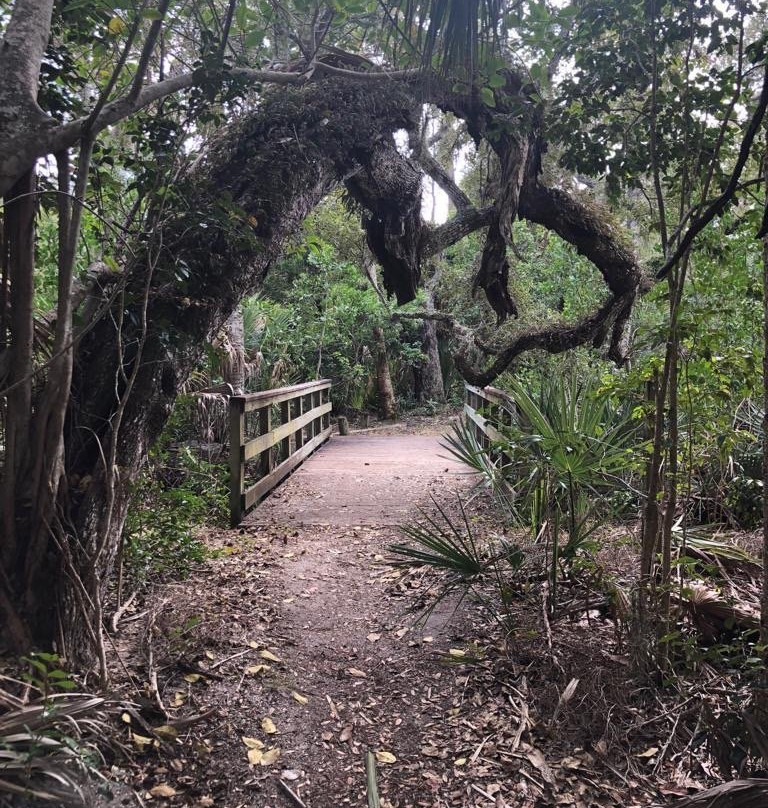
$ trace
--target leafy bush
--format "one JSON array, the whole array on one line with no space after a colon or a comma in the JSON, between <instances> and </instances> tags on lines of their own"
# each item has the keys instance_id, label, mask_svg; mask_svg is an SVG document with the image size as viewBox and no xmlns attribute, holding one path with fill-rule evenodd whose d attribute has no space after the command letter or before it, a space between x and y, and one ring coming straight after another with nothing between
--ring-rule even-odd
<instances>
[{"instance_id":1,"label":"leafy bush","mask_svg":"<svg viewBox=\"0 0 768 808\"><path fill-rule=\"evenodd\" d=\"M130 510L126 525L124 561L128 576L136 580L180 578L188 574L191 566L204 560L209 555L206 546L197 535L198 528L206 524L225 522L228 505L228 470L226 465L207 461L201 458L185 445L175 451L165 448L156 449L147 468L143 471L134 493L134 506Z\"/></svg>"}]
</instances>

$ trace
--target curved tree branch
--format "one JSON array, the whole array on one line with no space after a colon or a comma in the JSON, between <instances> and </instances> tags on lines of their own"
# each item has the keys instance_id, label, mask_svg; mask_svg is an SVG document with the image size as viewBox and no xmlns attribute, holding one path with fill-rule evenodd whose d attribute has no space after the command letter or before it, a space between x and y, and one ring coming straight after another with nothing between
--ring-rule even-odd
<instances>
[{"instance_id":1,"label":"curved tree branch","mask_svg":"<svg viewBox=\"0 0 768 808\"><path fill-rule=\"evenodd\" d=\"M565 326L553 326L516 335L505 347L497 351L496 357L489 367L482 369L475 367L468 358L466 350L460 350L454 357L456 364L465 380L478 386L488 385L510 366L514 359L526 351L539 349L552 353L560 353L582 345L591 344L595 347L601 345L610 329L615 331L620 321L622 333L626 323L626 318L634 300L634 294L629 292L624 295L611 297L600 308L577 323Z\"/></svg>"}]
</instances>

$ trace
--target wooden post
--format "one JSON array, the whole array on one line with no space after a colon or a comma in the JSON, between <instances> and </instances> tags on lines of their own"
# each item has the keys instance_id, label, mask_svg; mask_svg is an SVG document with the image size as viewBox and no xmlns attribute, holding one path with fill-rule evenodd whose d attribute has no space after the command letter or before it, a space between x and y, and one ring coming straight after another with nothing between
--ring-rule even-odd
<instances>
[{"instance_id":1,"label":"wooden post","mask_svg":"<svg viewBox=\"0 0 768 808\"><path fill-rule=\"evenodd\" d=\"M312 422L312 436L315 437L320 433L321 429L320 418L314 418ZM320 399L321 397L319 392L311 393L312 410L320 405Z\"/></svg>"},{"instance_id":2,"label":"wooden post","mask_svg":"<svg viewBox=\"0 0 768 808\"><path fill-rule=\"evenodd\" d=\"M291 401L280 402L281 424L285 424L289 423L291 419L290 408ZM281 460L287 459L291 454L291 437L289 433L281 442Z\"/></svg>"},{"instance_id":3,"label":"wooden post","mask_svg":"<svg viewBox=\"0 0 768 808\"><path fill-rule=\"evenodd\" d=\"M271 403L259 409L260 435L267 435L271 430ZM260 476L266 476L272 471L272 449L268 448L260 453L259 468Z\"/></svg>"},{"instance_id":4,"label":"wooden post","mask_svg":"<svg viewBox=\"0 0 768 808\"><path fill-rule=\"evenodd\" d=\"M322 425L323 429L329 428L331 423L331 413L329 412L322 417ZM321 401L324 403L328 403L330 400L330 388L321 391Z\"/></svg>"},{"instance_id":5,"label":"wooden post","mask_svg":"<svg viewBox=\"0 0 768 808\"><path fill-rule=\"evenodd\" d=\"M295 418L299 418L304 412L304 396L300 396L295 400ZM304 445L304 429L302 428L295 432L295 449L298 450Z\"/></svg>"},{"instance_id":6,"label":"wooden post","mask_svg":"<svg viewBox=\"0 0 768 808\"><path fill-rule=\"evenodd\" d=\"M244 399L240 397L230 397L229 402L229 421L230 427L229 431L230 447L230 522L233 527L239 524L242 518L243 505L242 498L245 469L243 446L245 439Z\"/></svg>"},{"instance_id":7,"label":"wooden post","mask_svg":"<svg viewBox=\"0 0 768 808\"><path fill-rule=\"evenodd\" d=\"M343 416L339 416L337 420L339 433L340 436L347 436L349 433L349 426L348 419Z\"/></svg>"}]
</instances>

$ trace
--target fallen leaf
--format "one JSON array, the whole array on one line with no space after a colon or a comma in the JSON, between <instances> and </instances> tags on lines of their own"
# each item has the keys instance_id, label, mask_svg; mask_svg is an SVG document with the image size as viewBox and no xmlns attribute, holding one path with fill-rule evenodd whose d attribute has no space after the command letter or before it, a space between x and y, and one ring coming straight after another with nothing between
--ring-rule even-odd
<instances>
[{"instance_id":1,"label":"fallen leaf","mask_svg":"<svg viewBox=\"0 0 768 808\"><path fill-rule=\"evenodd\" d=\"M263 659L274 662L279 663L283 661L274 654L268 650L265 649L260 652L259 656Z\"/></svg>"},{"instance_id":2,"label":"fallen leaf","mask_svg":"<svg viewBox=\"0 0 768 808\"><path fill-rule=\"evenodd\" d=\"M641 758L650 758L657 754L659 750L658 747L653 746L647 749L643 752L636 754L636 757Z\"/></svg>"},{"instance_id":3,"label":"fallen leaf","mask_svg":"<svg viewBox=\"0 0 768 808\"><path fill-rule=\"evenodd\" d=\"M261 749L264 747L264 743L260 740L256 738L246 736L242 736L242 741L248 749Z\"/></svg>"},{"instance_id":4,"label":"fallen leaf","mask_svg":"<svg viewBox=\"0 0 768 808\"><path fill-rule=\"evenodd\" d=\"M401 628L395 632L396 637L401 638L407 633L409 629L407 628Z\"/></svg>"},{"instance_id":5,"label":"fallen leaf","mask_svg":"<svg viewBox=\"0 0 768 808\"><path fill-rule=\"evenodd\" d=\"M397 759L395 755L388 751L379 750L375 752L376 759L380 764L385 765L395 763Z\"/></svg>"},{"instance_id":6,"label":"fallen leaf","mask_svg":"<svg viewBox=\"0 0 768 808\"><path fill-rule=\"evenodd\" d=\"M545 757L541 751L532 747L525 754L528 761L537 769L538 769L545 781L551 785L555 783L555 778L553 773L546 761Z\"/></svg>"},{"instance_id":7,"label":"fallen leaf","mask_svg":"<svg viewBox=\"0 0 768 808\"><path fill-rule=\"evenodd\" d=\"M377 633L369 633L367 636L367 640L370 642L376 642L381 638L381 634Z\"/></svg>"},{"instance_id":8,"label":"fallen leaf","mask_svg":"<svg viewBox=\"0 0 768 808\"><path fill-rule=\"evenodd\" d=\"M175 789L169 785L165 784L160 784L150 789L150 794L154 797L169 798L175 796L177 793Z\"/></svg>"},{"instance_id":9,"label":"fallen leaf","mask_svg":"<svg viewBox=\"0 0 768 808\"><path fill-rule=\"evenodd\" d=\"M164 740L169 741L175 740L178 736L178 730L170 725L162 725L153 729L154 734Z\"/></svg>"},{"instance_id":10,"label":"fallen leaf","mask_svg":"<svg viewBox=\"0 0 768 808\"><path fill-rule=\"evenodd\" d=\"M465 650L452 648L453 649L449 649L448 654L453 657L457 658L461 658L466 656Z\"/></svg>"},{"instance_id":11,"label":"fallen leaf","mask_svg":"<svg viewBox=\"0 0 768 808\"><path fill-rule=\"evenodd\" d=\"M367 677L367 674L363 671L359 669L355 668L348 668L348 672L351 676L362 678Z\"/></svg>"},{"instance_id":12,"label":"fallen leaf","mask_svg":"<svg viewBox=\"0 0 768 808\"><path fill-rule=\"evenodd\" d=\"M282 770L281 775L282 779L289 781L294 781L300 778L300 772L293 770Z\"/></svg>"},{"instance_id":13,"label":"fallen leaf","mask_svg":"<svg viewBox=\"0 0 768 808\"><path fill-rule=\"evenodd\" d=\"M260 761L260 765L265 766L271 765L276 762L279 758L281 754L281 749L276 747L270 749L263 753L263 755Z\"/></svg>"},{"instance_id":14,"label":"fallen leaf","mask_svg":"<svg viewBox=\"0 0 768 808\"><path fill-rule=\"evenodd\" d=\"M246 673L252 675L257 675L263 672L270 670L271 666L264 664L260 664L256 665L253 665L246 668Z\"/></svg>"},{"instance_id":15,"label":"fallen leaf","mask_svg":"<svg viewBox=\"0 0 768 808\"><path fill-rule=\"evenodd\" d=\"M294 700L300 704L305 705L308 703L309 699L306 697L295 691L291 691L291 696Z\"/></svg>"},{"instance_id":16,"label":"fallen leaf","mask_svg":"<svg viewBox=\"0 0 768 808\"><path fill-rule=\"evenodd\" d=\"M263 731L267 734L273 734L277 733L277 728L273 721L270 717L266 717L262 719L261 726Z\"/></svg>"},{"instance_id":17,"label":"fallen leaf","mask_svg":"<svg viewBox=\"0 0 768 808\"><path fill-rule=\"evenodd\" d=\"M196 683L201 679L201 675L196 673L191 673L186 675L182 678L189 683Z\"/></svg>"},{"instance_id":18,"label":"fallen leaf","mask_svg":"<svg viewBox=\"0 0 768 808\"><path fill-rule=\"evenodd\" d=\"M351 738L352 734L352 728L349 724L342 729L338 739L342 742L347 742Z\"/></svg>"},{"instance_id":19,"label":"fallen leaf","mask_svg":"<svg viewBox=\"0 0 768 808\"><path fill-rule=\"evenodd\" d=\"M247 754L248 761L250 765L256 765L261 763L264 754L263 750L254 748L249 748Z\"/></svg>"},{"instance_id":20,"label":"fallen leaf","mask_svg":"<svg viewBox=\"0 0 768 808\"><path fill-rule=\"evenodd\" d=\"M134 744L140 752L143 752L146 746L152 746L158 744L158 743L155 739L147 737L134 733L133 732L131 739Z\"/></svg>"}]
</instances>

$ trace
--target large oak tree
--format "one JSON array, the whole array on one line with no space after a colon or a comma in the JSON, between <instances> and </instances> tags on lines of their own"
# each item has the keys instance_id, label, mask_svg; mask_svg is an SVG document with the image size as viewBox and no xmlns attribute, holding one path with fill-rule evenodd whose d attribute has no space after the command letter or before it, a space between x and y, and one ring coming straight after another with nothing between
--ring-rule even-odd
<instances>
[{"instance_id":1,"label":"large oak tree","mask_svg":"<svg viewBox=\"0 0 768 808\"><path fill-rule=\"evenodd\" d=\"M185 7L201 20L199 60L185 59L182 44L168 56L185 15L165 0L156 7L131 3L79 17L51 0L16 0L6 18L0 54L0 189L4 199L0 393L4 401L0 573L0 614L7 642L18 648L56 643L71 656L90 657L101 649L104 598L118 549L132 483L206 343L246 295L256 290L305 216L328 193L342 184L362 211L368 244L382 268L385 287L401 304L414 298L424 261L475 230L488 230L475 286L483 289L500 322L516 313L508 288L512 223L518 216L550 229L593 262L606 284L603 304L579 322L524 331L493 353L487 367L477 346L462 328L458 361L467 380L487 384L521 352L536 348L557 352L582 344L608 345L609 355L621 362L626 355L626 324L644 278L628 240L599 207L542 180L542 168L551 120L542 84L526 66L499 34L508 21L498 3L463 2L424 4L331 4L300 4L289 20L276 13L265 23L263 10L232 0L210 21L192 2ZM203 143L193 161L140 196L142 227L131 229L119 271L96 271L89 290L78 285L78 242L94 152L102 138L133 116L151 113L182 94L197 101L186 112L206 112L224 99L229 119L189 129ZM417 123L425 102L456 116L494 158L493 204L476 208L433 161L419 158ZM58 198L58 304L50 319L46 354L41 353L34 307L36 212L43 191ZM45 80L53 64L61 77L77 44L97 26L115 35L108 70L81 70L78 99L61 104ZM421 215L421 187L426 170L456 201L456 214L442 226L428 226ZM262 45L255 67L248 64L248 27ZM393 134L403 129L412 136L412 153L397 146ZM41 179L39 161L45 157L48 166ZM270 64L262 48L275 48Z\"/></svg>"}]
</instances>

